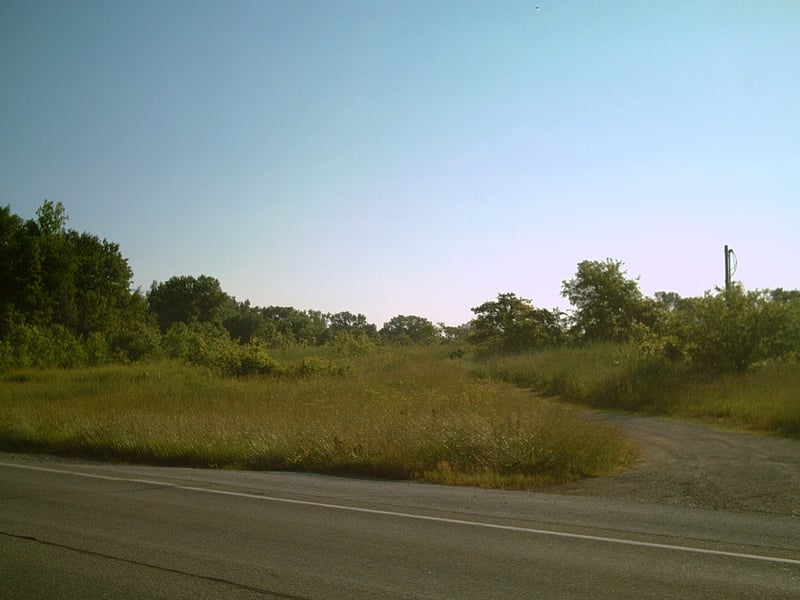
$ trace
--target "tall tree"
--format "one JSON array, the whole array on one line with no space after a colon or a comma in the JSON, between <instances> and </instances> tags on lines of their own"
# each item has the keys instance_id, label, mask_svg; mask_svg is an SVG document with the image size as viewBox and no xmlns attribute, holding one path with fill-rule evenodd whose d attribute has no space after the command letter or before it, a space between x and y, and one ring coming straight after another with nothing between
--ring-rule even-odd
<instances>
[{"instance_id":1,"label":"tall tree","mask_svg":"<svg viewBox=\"0 0 800 600\"><path fill-rule=\"evenodd\" d=\"M162 331L166 331L174 323L210 322L220 324L231 311L235 309L235 301L223 291L217 278L201 275L199 277L187 276L175 276L162 283L153 282L147 297L150 310L154 312Z\"/></svg>"},{"instance_id":2,"label":"tall tree","mask_svg":"<svg viewBox=\"0 0 800 600\"><path fill-rule=\"evenodd\" d=\"M68 217L65 208L61 202L54 203L48 200L44 200L43 204L36 210L37 219L37 223L42 233L46 235L60 234L64 232Z\"/></svg>"},{"instance_id":3,"label":"tall tree","mask_svg":"<svg viewBox=\"0 0 800 600\"><path fill-rule=\"evenodd\" d=\"M20 245L24 234L24 220L11 212L10 206L0 207L0 337L4 337L20 309L19 305L21 293L20 269L21 253Z\"/></svg>"},{"instance_id":4,"label":"tall tree","mask_svg":"<svg viewBox=\"0 0 800 600\"><path fill-rule=\"evenodd\" d=\"M68 236L70 245L77 250L78 262L78 269L75 275L75 301L79 308L76 323L76 331L82 335L110 328L123 312L127 312L131 305L131 295L130 284L132 273L127 260L123 258L117 245L87 233L78 234L72 230Z\"/></svg>"},{"instance_id":5,"label":"tall tree","mask_svg":"<svg viewBox=\"0 0 800 600\"><path fill-rule=\"evenodd\" d=\"M588 341L624 341L632 335L634 323L638 322L642 308L642 295L638 286L638 280L627 279L622 262L610 258L604 261L584 261L579 263L575 278L562 282L562 296L567 297L575 309L573 320L574 331Z\"/></svg>"},{"instance_id":6,"label":"tall tree","mask_svg":"<svg viewBox=\"0 0 800 600\"><path fill-rule=\"evenodd\" d=\"M429 320L423 317L412 315L397 315L384 324L379 333L387 340L391 342L423 344L430 344L441 340L441 334L435 325Z\"/></svg>"},{"instance_id":7,"label":"tall tree","mask_svg":"<svg viewBox=\"0 0 800 600\"><path fill-rule=\"evenodd\" d=\"M476 316L471 323L471 340L485 351L500 350L520 350L537 346L545 346L559 343L563 335L561 323L562 317L560 311L549 311L545 309L536 309L529 299L517 297L514 293L500 293L495 301L490 301L471 309Z\"/></svg>"},{"instance_id":8,"label":"tall tree","mask_svg":"<svg viewBox=\"0 0 800 600\"><path fill-rule=\"evenodd\" d=\"M328 321L328 330L326 336L327 339L333 339L341 333L362 334L372 338L376 337L377 333L377 329L375 325L368 322L366 316L360 313L356 314L346 311L327 315Z\"/></svg>"},{"instance_id":9,"label":"tall tree","mask_svg":"<svg viewBox=\"0 0 800 600\"><path fill-rule=\"evenodd\" d=\"M244 301L236 304L235 309L224 319L223 324L228 331L232 339L237 340L241 343L245 344L250 342L257 338L266 340L272 337L274 333L274 327L264 317L260 315L257 308L251 307L249 300Z\"/></svg>"},{"instance_id":10,"label":"tall tree","mask_svg":"<svg viewBox=\"0 0 800 600\"><path fill-rule=\"evenodd\" d=\"M305 311L286 306L270 306L258 309L261 316L272 326L275 333L274 343L292 343L308 345L314 345L321 341L327 328L327 317L319 311Z\"/></svg>"},{"instance_id":11,"label":"tall tree","mask_svg":"<svg viewBox=\"0 0 800 600\"><path fill-rule=\"evenodd\" d=\"M62 204L45 201L38 210L36 220L24 221L10 212L10 206L0 209L0 303L4 315L14 314L26 323L43 326L60 325L76 335L83 336L102 330L118 318L129 302L132 273L118 246L89 234L66 229L67 216Z\"/></svg>"}]
</instances>

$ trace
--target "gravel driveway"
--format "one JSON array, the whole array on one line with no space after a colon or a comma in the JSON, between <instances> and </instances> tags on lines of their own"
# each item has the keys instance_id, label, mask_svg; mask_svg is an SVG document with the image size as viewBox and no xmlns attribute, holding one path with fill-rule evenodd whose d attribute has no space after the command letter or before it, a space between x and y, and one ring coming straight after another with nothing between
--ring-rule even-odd
<instances>
[{"instance_id":1,"label":"gravel driveway","mask_svg":"<svg viewBox=\"0 0 800 600\"><path fill-rule=\"evenodd\" d=\"M564 494L596 496L652 503L737 511L779 514L800 517L800 440L765 435L717 430L708 426L659 418L594 412L593 417L613 423L628 433L641 447L640 462L628 471L611 477L592 478L555 487L548 491Z\"/></svg>"}]
</instances>

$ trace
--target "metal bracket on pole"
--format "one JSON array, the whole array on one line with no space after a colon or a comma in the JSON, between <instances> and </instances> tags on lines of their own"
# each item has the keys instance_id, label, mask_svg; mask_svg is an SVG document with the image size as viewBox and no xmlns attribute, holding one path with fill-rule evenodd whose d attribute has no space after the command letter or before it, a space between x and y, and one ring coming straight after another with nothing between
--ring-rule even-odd
<instances>
[{"instance_id":1,"label":"metal bracket on pole","mask_svg":"<svg viewBox=\"0 0 800 600\"><path fill-rule=\"evenodd\" d=\"M724 247L725 273L725 290L726 292L730 290L732 284L731 281L732 276L731 261L731 255L735 258L735 254L733 250L728 247L726 244Z\"/></svg>"}]
</instances>

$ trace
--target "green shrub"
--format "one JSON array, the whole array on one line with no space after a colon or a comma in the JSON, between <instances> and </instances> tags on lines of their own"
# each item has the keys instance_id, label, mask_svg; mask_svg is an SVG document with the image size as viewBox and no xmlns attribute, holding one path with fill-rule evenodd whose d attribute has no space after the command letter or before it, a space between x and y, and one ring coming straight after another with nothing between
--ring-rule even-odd
<instances>
[{"instance_id":1,"label":"green shrub","mask_svg":"<svg viewBox=\"0 0 800 600\"><path fill-rule=\"evenodd\" d=\"M336 334L334 338L328 343L332 345L340 356L350 357L355 356L359 356L372 353L376 351L377 345L374 338L363 332L356 332L344 331Z\"/></svg>"},{"instance_id":2,"label":"green shrub","mask_svg":"<svg viewBox=\"0 0 800 600\"><path fill-rule=\"evenodd\" d=\"M797 355L800 345L800 302L782 302L772 299L765 292L747 292L739 285L715 294L707 293L704 297L684 300L677 309L670 313L664 332L664 355L674 360L686 360L695 370L715 373L742 372L760 361Z\"/></svg>"},{"instance_id":3,"label":"green shrub","mask_svg":"<svg viewBox=\"0 0 800 600\"><path fill-rule=\"evenodd\" d=\"M108 335L108 345L111 355L118 361L123 362L143 360L147 358L157 358L161 351L161 334L157 327L140 321L135 321L112 329Z\"/></svg>"},{"instance_id":4,"label":"green shrub","mask_svg":"<svg viewBox=\"0 0 800 600\"><path fill-rule=\"evenodd\" d=\"M64 327L59 325L44 327L16 323L12 326L3 343L6 349L4 363L6 369L29 368L68 368L86 365L88 361L84 345Z\"/></svg>"}]
</instances>

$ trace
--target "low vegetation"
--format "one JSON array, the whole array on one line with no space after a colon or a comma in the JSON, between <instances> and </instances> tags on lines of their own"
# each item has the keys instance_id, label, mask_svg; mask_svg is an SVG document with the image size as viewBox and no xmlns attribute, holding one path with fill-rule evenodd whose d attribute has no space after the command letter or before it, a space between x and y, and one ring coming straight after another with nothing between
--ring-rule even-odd
<instances>
[{"instance_id":1,"label":"low vegetation","mask_svg":"<svg viewBox=\"0 0 800 600\"><path fill-rule=\"evenodd\" d=\"M396 348L358 357L314 357L315 361L337 363L339 370L288 370L280 375L240 378L226 377L210 369L177 361L67 370L28 370L5 375L0 386L0 445L1 449L168 465L289 470L396 478L490 487L521 488L618 471L635 457L635 450L618 431L585 419L579 410L537 396L519 387L477 377L435 348Z\"/></svg>"},{"instance_id":2,"label":"low vegetation","mask_svg":"<svg viewBox=\"0 0 800 600\"><path fill-rule=\"evenodd\" d=\"M795 361L769 361L746 370L717 373L696 369L685 363L651 357L639 344L599 343L577 348L565 347L485 358L476 368L485 375L595 408L625 411L698 420L726 428L800 436L800 365Z\"/></svg>"}]
</instances>

